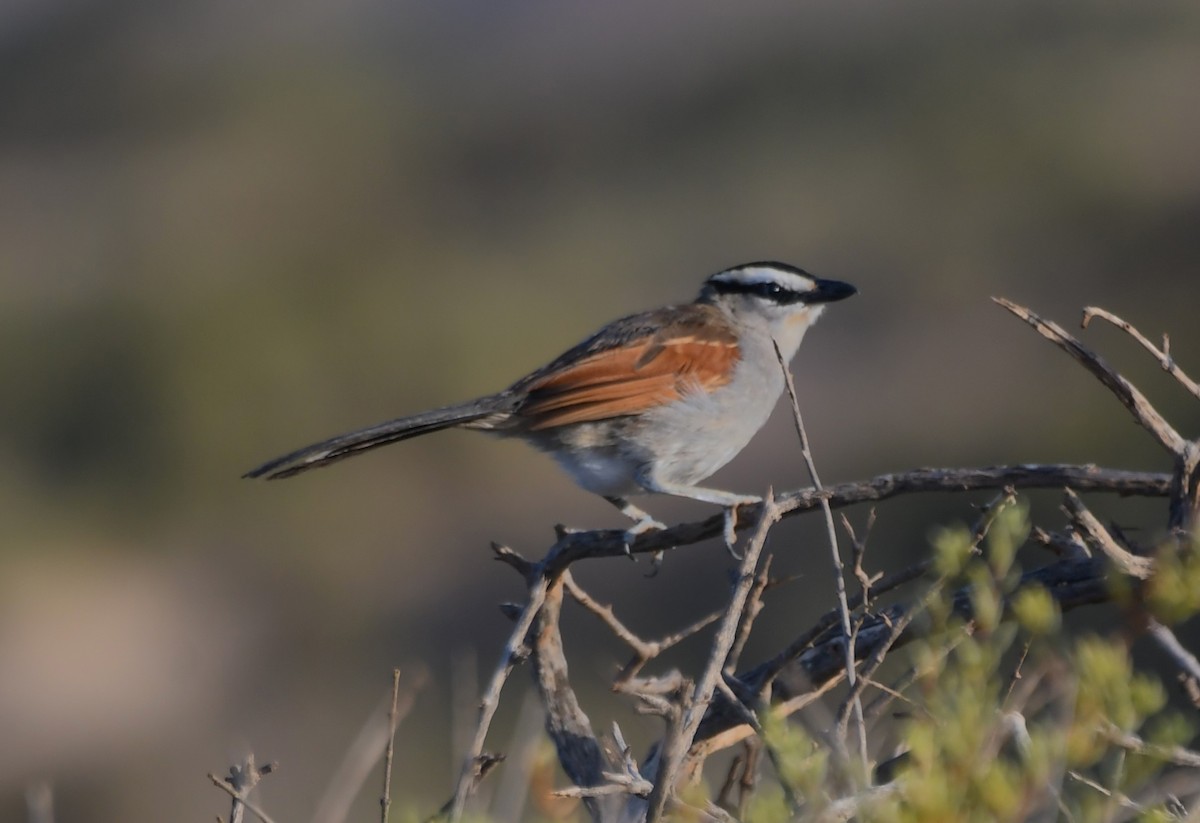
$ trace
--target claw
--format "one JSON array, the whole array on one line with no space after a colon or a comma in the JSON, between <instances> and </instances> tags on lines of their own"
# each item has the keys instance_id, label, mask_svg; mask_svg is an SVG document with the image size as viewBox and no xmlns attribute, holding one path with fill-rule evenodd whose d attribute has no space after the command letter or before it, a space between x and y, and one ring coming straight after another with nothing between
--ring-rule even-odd
<instances>
[{"instance_id":1,"label":"claw","mask_svg":"<svg viewBox=\"0 0 1200 823\"><path fill-rule=\"evenodd\" d=\"M631 550L632 545L638 536L650 531L661 530L667 529L664 524L648 516L645 516L623 533L623 542L625 553L630 559L636 562L636 558L633 554Z\"/></svg>"},{"instance_id":2,"label":"claw","mask_svg":"<svg viewBox=\"0 0 1200 823\"><path fill-rule=\"evenodd\" d=\"M737 536L736 535L736 529L738 521L737 514L737 505L725 508L723 521L724 525L723 532L723 537L727 550L732 557L737 560L741 560L742 556L736 549Z\"/></svg>"},{"instance_id":3,"label":"claw","mask_svg":"<svg viewBox=\"0 0 1200 823\"><path fill-rule=\"evenodd\" d=\"M665 550L658 550L653 553L651 557L651 566L649 572L644 576L648 579L656 577L661 569L665 552Z\"/></svg>"}]
</instances>

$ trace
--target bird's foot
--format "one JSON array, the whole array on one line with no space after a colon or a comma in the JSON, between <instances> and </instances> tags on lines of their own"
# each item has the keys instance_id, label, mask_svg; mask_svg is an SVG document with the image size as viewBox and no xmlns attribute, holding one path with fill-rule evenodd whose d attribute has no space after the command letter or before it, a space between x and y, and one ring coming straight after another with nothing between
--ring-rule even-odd
<instances>
[{"instance_id":1,"label":"bird's foot","mask_svg":"<svg viewBox=\"0 0 1200 823\"><path fill-rule=\"evenodd\" d=\"M623 534L624 553L632 560L637 561L632 552L632 545L639 536L650 531L665 530L666 525L643 513L643 515L636 524L625 530Z\"/></svg>"},{"instance_id":2,"label":"bird's foot","mask_svg":"<svg viewBox=\"0 0 1200 823\"><path fill-rule=\"evenodd\" d=\"M723 538L728 552L734 559L741 560L742 556L736 549L738 518L738 507L742 505L758 504L762 502L761 497L745 496L733 502L725 508L723 520Z\"/></svg>"}]
</instances>

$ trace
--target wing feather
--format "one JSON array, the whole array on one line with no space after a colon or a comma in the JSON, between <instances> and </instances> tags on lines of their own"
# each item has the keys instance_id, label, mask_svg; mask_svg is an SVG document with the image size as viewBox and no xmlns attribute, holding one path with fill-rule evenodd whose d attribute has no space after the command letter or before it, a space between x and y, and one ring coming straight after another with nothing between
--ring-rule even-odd
<instances>
[{"instance_id":1,"label":"wing feather","mask_svg":"<svg viewBox=\"0 0 1200 823\"><path fill-rule=\"evenodd\" d=\"M712 317L697 315L695 310L712 308L693 305L690 311L653 331L642 326L638 335L627 337L614 334L611 345L604 346L602 341L589 341L589 350L579 357L565 359L543 373L533 375L524 386L528 396L515 413L529 420L531 430L536 430L636 414L683 397L688 391L710 391L729 382L739 354L736 337L722 316Z\"/></svg>"}]
</instances>

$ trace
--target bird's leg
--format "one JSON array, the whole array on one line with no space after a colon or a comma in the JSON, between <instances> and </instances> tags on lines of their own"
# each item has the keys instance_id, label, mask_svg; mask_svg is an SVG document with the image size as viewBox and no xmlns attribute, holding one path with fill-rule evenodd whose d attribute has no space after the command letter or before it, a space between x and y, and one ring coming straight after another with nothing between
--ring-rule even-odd
<instances>
[{"instance_id":1,"label":"bird's leg","mask_svg":"<svg viewBox=\"0 0 1200 823\"><path fill-rule=\"evenodd\" d=\"M612 496L605 496L604 499L617 508L626 516L637 522L625 531L623 536L625 552L632 560L636 560L631 551L631 545L638 536L649 531L666 529L666 526L641 509L632 504L624 498Z\"/></svg>"},{"instance_id":2,"label":"bird's leg","mask_svg":"<svg viewBox=\"0 0 1200 823\"><path fill-rule=\"evenodd\" d=\"M742 505L757 504L763 502L760 497L740 494L709 488L670 483L647 477L642 484L648 491L689 498L722 506L724 507L723 536L727 549L734 558L741 559L736 549L737 508Z\"/></svg>"}]
</instances>

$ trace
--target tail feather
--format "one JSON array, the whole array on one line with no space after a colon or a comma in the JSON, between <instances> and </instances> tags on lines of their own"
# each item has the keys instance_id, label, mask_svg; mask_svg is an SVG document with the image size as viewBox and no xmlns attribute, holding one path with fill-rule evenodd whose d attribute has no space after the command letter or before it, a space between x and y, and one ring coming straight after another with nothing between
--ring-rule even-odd
<instances>
[{"instance_id":1,"label":"tail feather","mask_svg":"<svg viewBox=\"0 0 1200 823\"><path fill-rule=\"evenodd\" d=\"M440 430L470 423L510 409L512 404L510 399L502 394L393 420L363 429L333 437L304 447L266 462L244 474L244 478L284 479L315 468L322 467L346 458L384 445Z\"/></svg>"}]
</instances>

